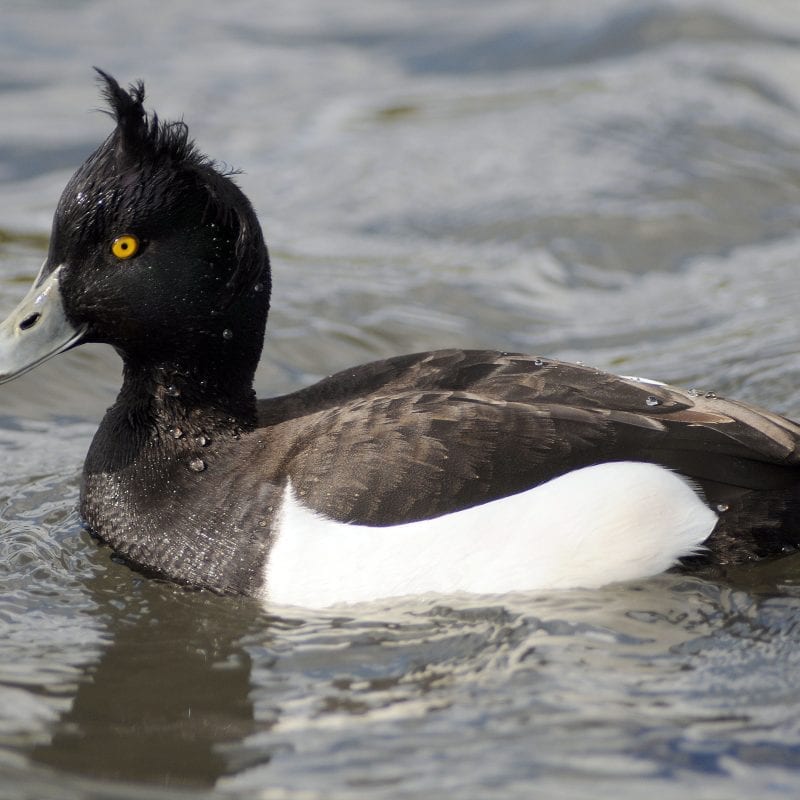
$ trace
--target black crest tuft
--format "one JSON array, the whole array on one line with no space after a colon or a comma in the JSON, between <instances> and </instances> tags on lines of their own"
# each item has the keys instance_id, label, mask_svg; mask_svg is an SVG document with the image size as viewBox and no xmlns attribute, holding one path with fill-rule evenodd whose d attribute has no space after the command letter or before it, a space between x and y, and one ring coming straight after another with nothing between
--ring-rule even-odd
<instances>
[{"instance_id":1,"label":"black crest tuft","mask_svg":"<svg viewBox=\"0 0 800 800\"><path fill-rule=\"evenodd\" d=\"M167 158L177 162L188 162L200 165L206 161L195 149L188 135L188 128L183 121L162 123L155 113L148 115L144 109L145 89L141 80L132 83L126 92L111 75L96 67L102 86L102 93L110 108L110 113L118 123L115 133L116 146L115 151L121 165L138 162L143 157L156 160Z\"/></svg>"},{"instance_id":2,"label":"black crest tuft","mask_svg":"<svg viewBox=\"0 0 800 800\"><path fill-rule=\"evenodd\" d=\"M119 131L122 138L131 143L142 140L147 135L147 122L143 104L145 96L144 84L141 80L131 85L129 91L125 91L112 76L95 66L96 71L104 83L103 95L111 108L116 119Z\"/></svg>"}]
</instances>

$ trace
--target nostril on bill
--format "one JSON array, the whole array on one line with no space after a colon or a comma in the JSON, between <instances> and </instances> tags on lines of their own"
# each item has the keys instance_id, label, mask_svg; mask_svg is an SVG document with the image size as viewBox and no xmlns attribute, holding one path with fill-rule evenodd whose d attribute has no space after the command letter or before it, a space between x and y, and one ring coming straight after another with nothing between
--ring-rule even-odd
<instances>
[{"instance_id":1,"label":"nostril on bill","mask_svg":"<svg viewBox=\"0 0 800 800\"><path fill-rule=\"evenodd\" d=\"M40 312L34 312L22 320L19 324L19 329L23 331L27 330L33 327L37 323L41 316Z\"/></svg>"}]
</instances>

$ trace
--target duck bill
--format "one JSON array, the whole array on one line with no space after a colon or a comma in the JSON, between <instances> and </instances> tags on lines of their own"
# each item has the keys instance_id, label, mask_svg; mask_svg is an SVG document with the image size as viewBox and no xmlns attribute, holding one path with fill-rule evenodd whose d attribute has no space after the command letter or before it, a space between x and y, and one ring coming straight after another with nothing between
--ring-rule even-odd
<instances>
[{"instance_id":1,"label":"duck bill","mask_svg":"<svg viewBox=\"0 0 800 800\"><path fill-rule=\"evenodd\" d=\"M0 326L0 383L7 382L27 372L52 357L78 344L84 335L84 330L75 328L66 317L59 283L62 265L46 275L44 264L29 292Z\"/></svg>"}]
</instances>

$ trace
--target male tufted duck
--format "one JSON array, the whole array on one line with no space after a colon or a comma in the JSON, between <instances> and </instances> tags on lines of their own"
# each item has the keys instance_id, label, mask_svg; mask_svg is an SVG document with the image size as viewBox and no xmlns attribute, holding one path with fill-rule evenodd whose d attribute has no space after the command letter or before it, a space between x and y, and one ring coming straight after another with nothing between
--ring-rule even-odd
<instances>
[{"instance_id":1,"label":"male tufted duck","mask_svg":"<svg viewBox=\"0 0 800 800\"><path fill-rule=\"evenodd\" d=\"M30 291L0 328L0 381L10 380L56 354L88 341L112 344L123 360L123 386L97 431L85 462L80 510L90 529L132 565L182 583L282 603L316 606L421 592L488 592L585 586L647 576L674 566L740 562L797 548L800 425L765 410L720 398L534 356L482 351L434 351L396 357L348 369L286 396L256 401L252 385L263 342L270 297L270 262L256 215L240 188L194 147L182 122L165 123L144 111L142 82L123 90L112 77L98 70L117 127L68 182L56 210L48 255Z\"/></svg>"}]
</instances>

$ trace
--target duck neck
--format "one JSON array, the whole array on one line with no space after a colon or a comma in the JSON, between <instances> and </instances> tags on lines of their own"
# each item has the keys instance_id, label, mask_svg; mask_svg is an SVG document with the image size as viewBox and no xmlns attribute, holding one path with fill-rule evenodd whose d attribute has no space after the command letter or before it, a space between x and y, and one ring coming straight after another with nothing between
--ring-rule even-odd
<instances>
[{"instance_id":1,"label":"duck neck","mask_svg":"<svg viewBox=\"0 0 800 800\"><path fill-rule=\"evenodd\" d=\"M142 429L183 425L242 430L252 429L256 423L256 402L253 386L254 375L261 355L269 306L269 290L248 292L222 311L197 310L195 316L160 327L158 333L133 338L117 349L123 361L123 384L116 405L124 408L133 426Z\"/></svg>"},{"instance_id":2,"label":"duck neck","mask_svg":"<svg viewBox=\"0 0 800 800\"><path fill-rule=\"evenodd\" d=\"M187 368L171 363L157 363L145 364L124 359L123 384L115 405L124 409L130 425L143 431L158 428L160 433L179 429L191 434L232 432L237 433L252 429L256 423L256 401L252 383L252 370L239 371L233 368L212 371Z\"/></svg>"},{"instance_id":3,"label":"duck neck","mask_svg":"<svg viewBox=\"0 0 800 800\"><path fill-rule=\"evenodd\" d=\"M235 494L236 471L225 469L245 432L254 428L256 403L249 379L223 387L211 377L164 363L149 365L125 362L123 385L116 402L106 413L87 454L81 483L80 512L90 530L130 563L182 583L238 594L252 594L258 587L267 545L266 537L247 537L245 530L247 503L240 507L227 501Z\"/></svg>"}]
</instances>

